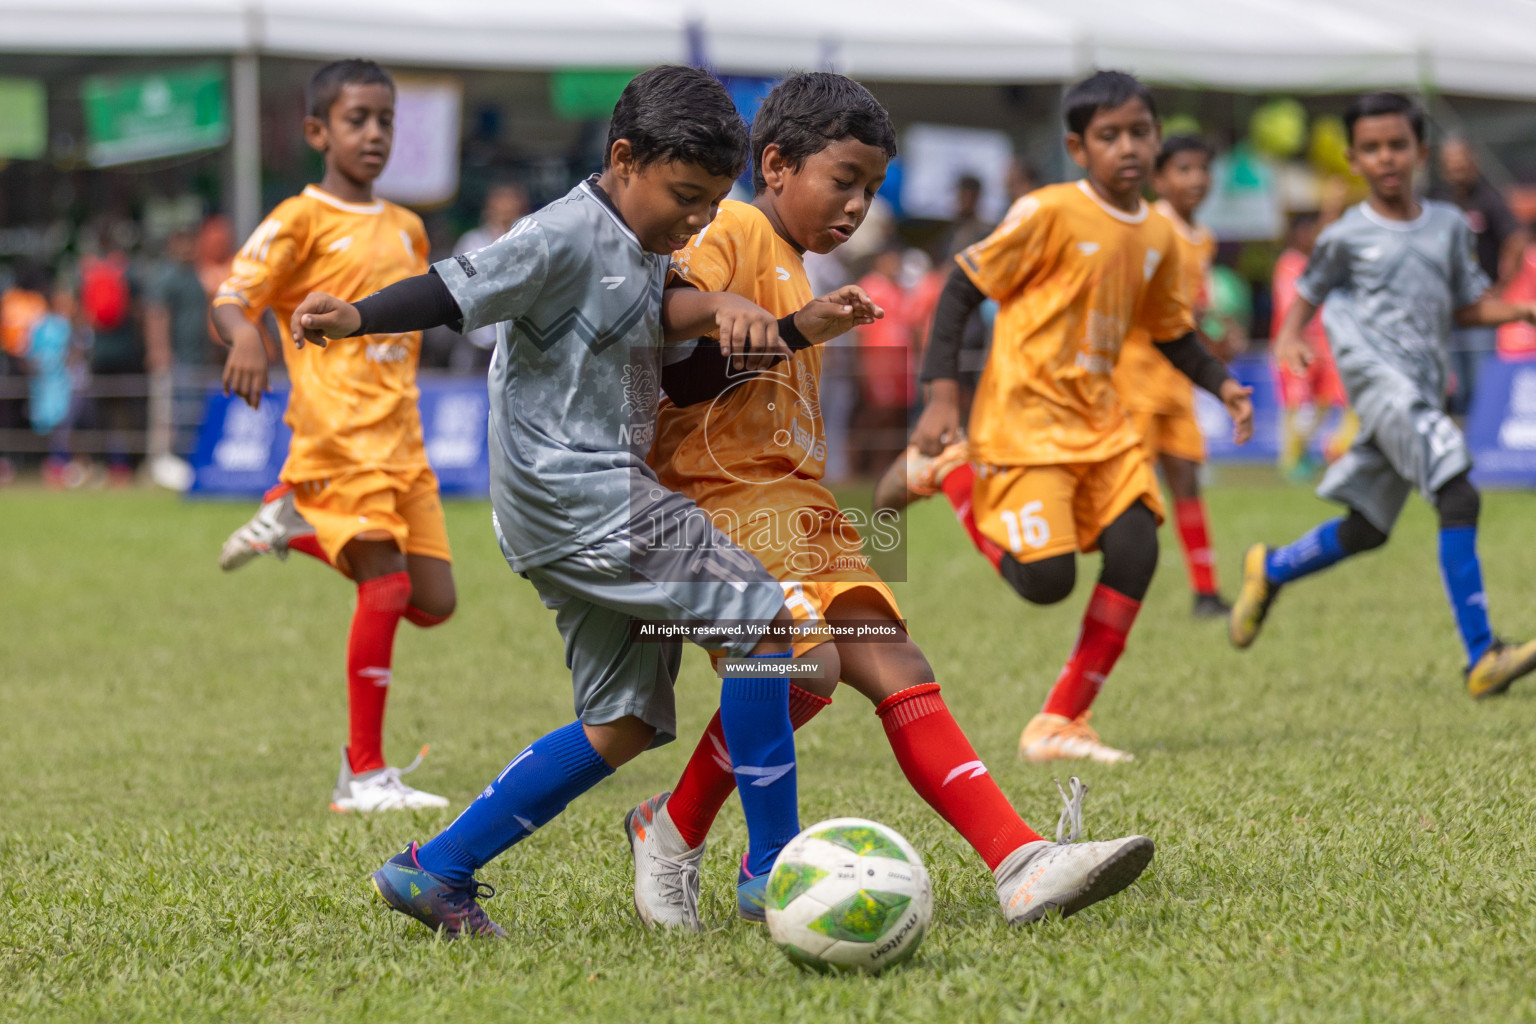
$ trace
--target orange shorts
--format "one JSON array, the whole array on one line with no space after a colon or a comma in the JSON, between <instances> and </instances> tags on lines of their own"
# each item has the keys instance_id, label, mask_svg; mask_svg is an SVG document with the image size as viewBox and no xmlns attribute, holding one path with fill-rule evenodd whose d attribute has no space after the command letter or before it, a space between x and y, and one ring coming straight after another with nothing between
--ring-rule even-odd
<instances>
[{"instance_id":1,"label":"orange shorts","mask_svg":"<svg viewBox=\"0 0 1536 1024\"><path fill-rule=\"evenodd\" d=\"M436 474L427 466L416 470L400 472L378 470L350 471L325 479L294 483L295 509L314 527L318 542L334 565L347 542L367 533L387 534L403 552L452 561Z\"/></svg>"},{"instance_id":2,"label":"orange shorts","mask_svg":"<svg viewBox=\"0 0 1536 1024\"><path fill-rule=\"evenodd\" d=\"M1150 461L1160 454L1165 454L1199 464L1206 462L1206 444L1194 412L1190 410L1173 413L1133 411L1131 417L1143 443L1143 449Z\"/></svg>"},{"instance_id":3,"label":"orange shorts","mask_svg":"<svg viewBox=\"0 0 1536 1024\"><path fill-rule=\"evenodd\" d=\"M1094 552L1101 531L1139 500L1146 503L1161 524L1163 509L1155 475L1141 446L1098 462L1013 467L979 466L973 489L974 518L982 533L1011 553L1020 562L1029 563L1075 551Z\"/></svg>"},{"instance_id":4,"label":"orange shorts","mask_svg":"<svg viewBox=\"0 0 1536 1024\"><path fill-rule=\"evenodd\" d=\"M843 595L864 588L869 588L875 606L880 607L902 632L906 633L906 626L893 594L885 583L877 579L872 581L847 582L841 581L822 581L781 582L785 595L785 603L800 631L794 643L794 657L801 657L820 644L828 642L861 642L861 637L855 636L846 638L830 633L818 633L815 629L825 622L827 609ZM873 638L868 642L881 642L880 638Z\"/></svg>"}]
</instances>

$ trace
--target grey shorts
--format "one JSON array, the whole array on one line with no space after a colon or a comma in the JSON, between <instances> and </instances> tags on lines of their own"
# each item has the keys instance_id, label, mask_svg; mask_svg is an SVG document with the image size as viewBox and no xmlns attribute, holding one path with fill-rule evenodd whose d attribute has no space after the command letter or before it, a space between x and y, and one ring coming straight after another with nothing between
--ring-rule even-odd
<instances>
[{"instance_id":1,"label":"grey shorts","mask_svg":"<svg viewBox=\"0 0 1536 1024\"><path fill-rule=\"evenodd\" d=\"M1431 502L1437 490L1474 464L1463 434L1450 417L1423 396L1402 395L1400 400L1383 408L1346 454L1328 469L1317 491L1319 496L1345 505L1360 512L1375 527L1386 533L1391 531L1410 492L1416 488Z\"/></svg>"},{"instance_id":2,"label":"grey shorts","mask_svg":"<svg viewBox=\"0 0 1536 1024\"><path fill-rule=\"evenodd\" d=\"M785 601L782 587L759 562L716 530L690 499L666 490L661 498L638 513L625 528L593 545L549 563L529 568L522 574L533 583L546 607L554 610L572 675L576 716L584 724L601 725L632 714L657 730L656 747L676 737L675 685L684 640L647 640L636 633L646 623L691 623L688 638L704 646L742 656L757 646L764 625L779 615Z\"/></svg>"}]
</instances>

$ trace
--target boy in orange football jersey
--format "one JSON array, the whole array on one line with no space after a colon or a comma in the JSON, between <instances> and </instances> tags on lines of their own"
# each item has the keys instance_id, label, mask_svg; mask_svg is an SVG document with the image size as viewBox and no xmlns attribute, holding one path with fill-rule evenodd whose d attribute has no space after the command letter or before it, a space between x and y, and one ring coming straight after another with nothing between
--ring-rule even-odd
<instances>
[{"instance_id":1,"label":"boy in orange football jersey","mask_svg":"<svg viewBox=\"0 0 1536 1024\"><path fill-rule=\"evenodd\" d=\"M1175 521L1194 594L1193 613L1197 618L1224 618L1231 609L1219 594L1205 507L1199 492L1199 468L1206 460L1205 442L1195 415L1193 384L1156 350L1147 331L1139 325L1128 333L1113 377L1122 405L1131 414L1148 459L1159 467L1174 499ZM1159 198L1153 210L1172 224L1177 254L1196 320L1204 307L1205 280L1215 257L1216 241L1209 231L1195 223L1195 213L1209 191L1211 150L1205 142L1193 136L1173 136L1164 141L1154 164L1153 187Z\"/></svg>"},{"instance_id":2,"label":"boy in orange football jersey","mask_svg":"<svg viewBox=\"0 0 1536 1024\"><path fill-rule=\"evenodd\" d=\"M672 258L675 286L736 293L781 317L779 332L796 352L787 363L754 375L730 375L714 344L704 343L665 368L657 439L649 457L661 483L691 499L730 537L758 558L781 583L798 627L794 656L821 667L819 678L799 677L790 687L791 722L797 729L827 705L839 679L873 702L899 765L916 792L967 839L992 871L999 901L1010 924L1034 921L1053 911L1069 914L1129 886L1152 859L1152 840L1137 835L1108 842L1055 844L1045 841L1018 816L949 712L927 659L909 636L891 590L869 566L858 531L822 483L826 448L818 397L822 342L847 330L872 305L858 288L846 288L814 302L801 257L805 251L830 252L848 239L860 224L895 152L895 136L884 108L862 86L839 74L792 74L769 94L753 122L754 202L724 202L715 220ZM625 818L636 869L635 906L648 925L697 927L698 870L710 825L737 784L718 713L701 739L675 790L643 802ZM745 919L763 920L766 876L749 874L744 863L738 877L738 910Z\"/></svg>"},{"instance_id":3,"label":"boy in orange football jersey","mask_svg":"<svg viewBox=\"0 0 1536 1024\"><path fill-rule=\"evenodd\" d=\"M447 799L406 786L382 755L383 723L395 633L401 617L422 628L439 625L453 613L456 599L447 534L436 481L424 449L415 382L420 333L349 338L324 345L282 345L291 386L285 420L294 433L281 480L253 521L230 538L220 562L232 569L257 554L299 550L333 565L356 583L358 596L348 640L347 665L350 729L331 806L338 811L368 811L447 806ZM323 180L277 206L246 243L214 301L213 323L230 350L223 373L224 387L257 408L267 383L267 354L254 321L269 308L286 332L293 311L310 291L322 291L356 300L427 268L428 241L417 215L373 196L373 183L385 166L392 146L395 91L390 74L370 60L343 60L321 67L309 81L305 140L326 158Z\"/></svg>"},{"instance_id":4,"label":"boy in orange football jersey","mask_svg":"<svg viewBox=\"0 0 1536 1024\"><path fill-rule=\"evenodd\" d=\"M1041 189L1017 201L993 235L963 251L938 305L923 372L931 394L911 440L921 455L934 459L961 440L957 358L964 319L987 297L1000 302L993 343L970 413L969 461L952 467L940 483L975 542L1021 598L1047 605L1066 599L1076 584L1076 552L1103 551L1102 569L1074 649L1044 705L1021 735L1020 756L1032 762L1081 757L1104 762L1128 761L1131 755L1102 743L1088 724L1089 708L1120 655L1155 569L1161 505L1155 476L1111 378L1127 333L1139 326L1177 370L1224 401L1241 444L1252 434L1250 390L1239 385L1197 340L1173 224L1150 210L1141 193L1159 147L1159 126L1150 90L1131 75L1105 71L1076 84L1066 95L1067 149L1087 178Z\"/></svg>"}]
</instances>

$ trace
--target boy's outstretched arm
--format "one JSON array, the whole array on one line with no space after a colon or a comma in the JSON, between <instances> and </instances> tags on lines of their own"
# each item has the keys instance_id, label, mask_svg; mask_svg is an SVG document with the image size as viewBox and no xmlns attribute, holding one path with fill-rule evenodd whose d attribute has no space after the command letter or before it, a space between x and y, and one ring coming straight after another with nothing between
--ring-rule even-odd
<instances>
[{"instance_id":1,"label":"boy's outstretched arm","mask_svg":"<svg viewBox=\"0 0 1536 1024\"><path fill-rule=\"evenodd\" d=\"M662 323L665 341L672 343L690 340L711 334L718 334L720 354L731 360L732 370L753 369L762 363L790 357L791 352L780 337L777 319L753 302L729 292L704 292L685 284L667 289L663 296Z\"/></svg>"},{"instance_id":2,"label":"boy's outstretched arm","mask_svg":"<svg viewBox=\"0 0 1536 1024\"><path fill-rule=\"evenodd\" d=\"M1454 316L1456 324L1461 327L1494 326L1517 321L1536 324L1536 303L1513 303L1502 300L1490 291L1474 304L1456 310Z\"/></svg>"},{"instance_id":3,"label":"boy's outstretched arm","mask_svg":"<svg viewBox=\"0 0 1536 1024\"><path fill-rule=\"evenodd\" d=\"M1154 341L1155 347L1184 375L1198 386L1221 399L1234 424L1234 442L1243 445L1252 437L1253 427L1252 389L1242 385L1229 375L1224 365L1201 344L1195 331L1191 331L1172 341Z\"/></svg>"},{"instance_id":4,"label":"boy's outstretched arm","mask_svg":"<svg viewBox=\"0 0 1536 1024\"><path fill-rule=\"evenodd\" d=\"M841 336L856 327L868 325L885 316L884 310L873 302L864 290L856 285L848 285L810 301L790 318L791 335L786 336L784 321L780 320L781 334L792 349L800 347L792 335L797 333L807 346L821 344Z\"/></svg>"},{"instance_id":5,"label":"boy's outstretched arm","mask_svg":"<svg viewBox=\"0 0 1536 1024\"><path fill-rule=\"evenodd\" d=\"M225 395L234 394L253 408L258 408L268 380L268 359L265 344L257 327L247 319L241 308L231 303L222 303L214 306L211 312L211 320L219 339L230 348L222 374L222 386Z\"/></svg>"},{"instance_id":6,"label":"boy's outstretched arm","mask_svg":"<svg viewBox=\"0 0 1536 1024\"><path fill-rule=\"evenodd\" d=\"M407 333L462 322L463 314L444 281L434 269L424 274L399 281L355 303L350 303L320 292L309 294L294 312L289 328L297 346L309 343L324 346L327 340L371 334Z\"/></svg>"},{"instance_id":7,"label":"boy's outstretched arm","mask_svg":"<svg viewBox=\"0 0 1536 1024\"><path fill-rule=\"evenodd\" d=\"M936 307L920 378L927 387L926 405L913 431L911 442L925 455L936 455L960 437L959 360L965 324L987 298L961 268L956 265L945 285Z\"/></svg>"},{"instance_id":8,"label":"boy's outstretched arm","mask_svg":"<svg viewBox=\"0 0 1536 1024\"><path fill-rule=\"evenodd\" d=\"M1304 373L1314 358L1314 353L1304 337L1303 330L1314 314L1318 307L1305 298L1298 294L1291 301L1274 340L1272 354L1275 362L1299 374Z\"/></svg>"},{"instance_id":9,"label":"boy's outstretched arm","mask_svg":"<svg viewBox=\"0 0 1536 1024\"><path fill-rule=\"evenodd\" d=\"M685 407L715 399L743 380L769 368L781 358L776 355L749 357L744 372L739 366L740 360L727 356L715 345L700 344L686 357L665 362L662 373L662 388L676 406ZM777 321L779 337L791 353L820 344L846 333L853 327L869 323L884 316L884 311L872 302L862 289L850 285L813 300L796 312ZM688 284L678 284L676 288L689 288Z\"/></svg>"}]
</instances>

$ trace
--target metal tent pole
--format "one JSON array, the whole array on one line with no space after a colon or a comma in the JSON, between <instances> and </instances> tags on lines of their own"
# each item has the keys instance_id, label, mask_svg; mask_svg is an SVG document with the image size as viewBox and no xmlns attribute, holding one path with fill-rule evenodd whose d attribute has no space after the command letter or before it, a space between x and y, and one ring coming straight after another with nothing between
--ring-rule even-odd
<instances>
[{"instance_id":1,"label":"metal tent pole","mask_svg":"<svg viewBox=\"0 0 1536 1024\"><path fill-rule=\"evenodd\" d=\"M259 56L253 47L232 57L232 112L231 211L237 237L243 240L253 232L261 217L261 185Z\"/></svg>"}]
</instances>

